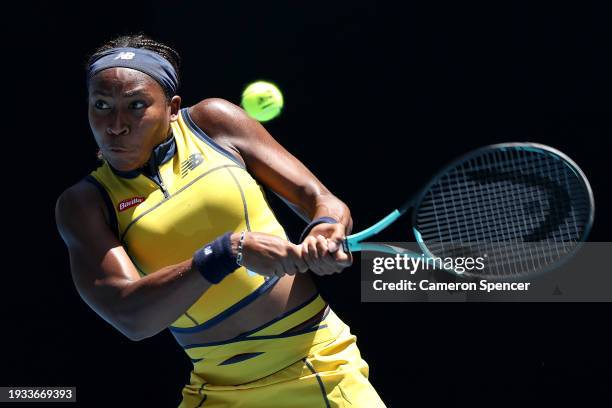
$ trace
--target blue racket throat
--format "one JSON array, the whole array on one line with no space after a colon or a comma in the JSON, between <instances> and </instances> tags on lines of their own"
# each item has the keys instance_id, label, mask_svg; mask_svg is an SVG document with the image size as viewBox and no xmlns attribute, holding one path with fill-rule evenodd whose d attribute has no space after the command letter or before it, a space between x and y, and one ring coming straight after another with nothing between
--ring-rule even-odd
<instances>
[{"instance_id":1,"label":"blue racket throat","mask_svg":"<svg viewBox=\"0 0 612 408\"><path fill-rule=\"evenodd\" d=\"M358 233L348 236L345 240L343 245L345 252L347 251L353 252L362 250L360 244L360 242L379 233L381 231L390 225L399 218L403 214L397 209L373 225L366 229Z\"/></svg>"},{"instance_id":2,"label":"blue racket throat","mask_svg":"<svg viewBox=\"0 0 612 408\"><path fill-rule=\"evenodd\" d=\"M569 157L554 148L534 143L506 143L480 148L461 157L442 169L416 196L370 227L346 238L344 244L345 251L377 251L387 253L398 253L425 259L469 257L487 257L487 270L464 274L465 277L488 278L511 278L529 276L554 268L570 258L587 238L594 220L594 201L591 188L583 172ZM396 221L407 210L412 208L412 222L415 239L423 253L419 254L389 245L364 242Z\"/></svg>"}]
</instances>

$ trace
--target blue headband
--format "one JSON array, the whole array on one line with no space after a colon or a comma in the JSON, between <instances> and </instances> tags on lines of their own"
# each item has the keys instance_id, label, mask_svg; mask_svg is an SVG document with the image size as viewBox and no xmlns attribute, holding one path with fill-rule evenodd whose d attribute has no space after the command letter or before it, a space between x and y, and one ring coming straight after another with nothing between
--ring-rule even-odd
<instances>
[{"instance_id":1,"label":"blue headband","mask_svg":"<svg viewBox=\"0 0 612 408\"><path fill-rule=\"evenodd\" d=\"M96 60L90 64L87 74L87 86L93 76L104 69L115 67L126 67L146 73L158 82L164 90L169 91L171 95L175 95L178 88L178 81L177 74L173 66L163 57L155 52L141 48L122 47L106 50L99 54Z\"/></svg>"}]
</instances>

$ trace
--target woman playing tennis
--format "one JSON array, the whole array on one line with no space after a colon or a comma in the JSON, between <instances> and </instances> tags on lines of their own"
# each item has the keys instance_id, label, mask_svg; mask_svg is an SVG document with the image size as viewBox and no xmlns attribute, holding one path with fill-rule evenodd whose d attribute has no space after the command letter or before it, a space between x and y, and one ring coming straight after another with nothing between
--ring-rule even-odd
<instances>
[{"instance_id":1,"label":"woman playing tennis","mask_svg":"<svg viewBox=\"0 0 612 408\"><path fill-rule=\"evenodd\" d=\"M194 364L189 383L183 388L181 407L385 407L368 380L368 368L356 345L356 338L319 295L308 270L318 275L338 273L353 261L340 244L353 225L349 210L301 163L274 140L264 127L230 102L214 98L183 108L178 94L180 56L171 48L141 34L115 38L96 50L87 63L88 117L102 164L60 196L55 209L58 228L68 248L74 283L85 302L124 335L137 342L168 328ZM310 222L297 246L290 242L264 197L262 184L293 204Z\"/></svg>"}]
</instances>

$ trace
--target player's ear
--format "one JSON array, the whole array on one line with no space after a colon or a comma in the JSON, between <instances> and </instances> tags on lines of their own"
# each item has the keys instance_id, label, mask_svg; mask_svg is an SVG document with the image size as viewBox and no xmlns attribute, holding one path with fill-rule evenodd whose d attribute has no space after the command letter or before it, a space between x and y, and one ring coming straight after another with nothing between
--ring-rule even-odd
<instances>
[{"instance_id":1,"label":"player's ear","mask_svg":"<svg viewBox=\"0 0 612 408\"><path fill-rule=\"evenodd\" d=\"M170 117L171 121L175 121L178 120L178 115L181 105L181 97L177 95L174 95L171 99L169 103L171 116Z\"/></svg>"}]
</instances>

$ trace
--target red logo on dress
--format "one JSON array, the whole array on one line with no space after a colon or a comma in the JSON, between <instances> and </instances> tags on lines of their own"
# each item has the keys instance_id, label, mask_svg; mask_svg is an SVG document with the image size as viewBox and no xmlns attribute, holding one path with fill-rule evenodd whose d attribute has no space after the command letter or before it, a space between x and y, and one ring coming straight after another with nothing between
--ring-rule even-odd
<instances>
[{"instance_id":1,"label":"red logo on dress","mask_svg":"<svg viewBox=\"0 0 612 408\"><path fill-rule=\"evenodd\" d=\"M146 199L143 197L134 197L121 201L118 205L118 209L120 212L126 210L130 208L138 205L142 203Z\"/></svg>"}]
</instances>

